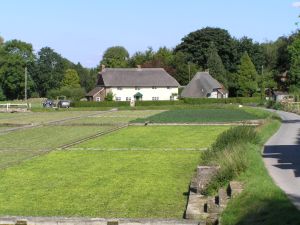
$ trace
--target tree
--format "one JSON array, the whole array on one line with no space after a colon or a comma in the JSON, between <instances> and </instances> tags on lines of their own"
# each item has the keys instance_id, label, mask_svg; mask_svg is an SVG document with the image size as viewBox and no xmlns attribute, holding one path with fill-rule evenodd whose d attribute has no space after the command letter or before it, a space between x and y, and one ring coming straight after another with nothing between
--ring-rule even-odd
<instances>
[{"instance_id":1,"label":"tree","mask_svg":"<svg viewBox=\"0 0 300 225\"><path fill-rule=\"evenodd\" d=\"M111 47L107 49L104 53L103 58L100 64L107 66L105 67L116 68L124 68L128 66L129 53L128 52L124 47L120 46L114 46L116 47Z\"/></svg>"},{"instance_id":2,"label":"tree","mask_svg":"<svg viewBox=\"0 0 300 225\"><path fill-rule=\"evenodd\" d=\"M27 66L29 74L28 79L28 87L27 85L29 95L33 91L34 83L30 75L32 74L34 65L34 57L32 45L18 40L12 40L3 44L3 45L0 49L0 82L3 92L7 99L19 99L24 98L25 80L24 71Z\"/></svg>"},{"instance_id":3,"label":"tree","mask_svg":"<svg viewBox=\"0 0 300 225\"><path fill-rule=\"evenodd\" d=\"M80 79L76 70L72 69L67 69L64 75L64 80L63 78L62 85L63 87L76 88L80 88Z\"/></svg>"},{"instance_id":4,"label":"tree","mask_svg":"<svg viewBox=\"0 0 300 225\"><path fill-rule=\"evenodd\" d=\"M255 42L250 38L246 37L242 37L241 39L236 41L237 57L239 60L245 52L247 52L252 61L255 66L256 70L260 70L261 66L265 65L264 64L264 59L263 48L259 43Z\"/></svg>"},{"instance_id":5,"label":"tree","mask_svg":"<svg viewBox=\"0 0 300 225\"><path fill-rule=\"evenodd\" d=\"M34 74L33 78L36 84L37 91L39 92L40 96L44 97L46 96L48 91L52 89L58 89L61 87L62 81L64 77L64 73L67 68L67 63L65 59L63 58L57 53L52 49L48 47L43 47L38 53L38 57L36 65L36 70Z\"/></svg>"},{"instance_id":6,"label":"tree","mask_svg":"<svg viewBox=\"0 0 300 225\"><path fill-rule=\"evenodd\" d=\"M142 51L137 52L129 59L128 63L130 67L136 67L145 63L148 61L154 60L153 59L155 53L151 47L150 47L144 52L140 52Z\"/></svg>"},{"instance_id":7,"label":"tree","mask_svg":"<svg viewBox=\"0 0 300 225\"><path fill-rule=\"evenodd\" d=\"M288 51L290 55L291 59L291 65L289 73L289 85L294 85L298 87L299 89L300 85L300 35L296 38L295 38L291 45L288 47Z\"/></svg>"},{"instance_id":8,"label":"tree","mask_svg":"<svg viewBox=\"0 0 300 225\"><path fill-rule=\"evenodd\" d=\"M249 53L244 53L242 57L241 58L240 64L238 72L238 82L239 86L238 93L239 96L245 96L252 97L255 92L256 92L258 87L257 82L257 77L258 75L254 65L251 60L251 59L248 54Z\"/></svg>"},{"instance_id":9,"label":"tree","mask_svg":"<svg viewBox=\"0 0 300 225\"><path fill-rule=\"evenodd\" d=\"M226 71L223 64L222 60L218 54L217 50L214 44L215 43L211 43L208 52L208 57L207 66L211 75L217 80L224 85L227 86L226 75Z\"/></svg>"},{"instance_id":10,"label":"tree","mask_svg":"<svg viewBox=\"0 0 300 225\"><path fill-rule=\"evenodd\" d=\"M192 62L205 69L207 68L208 51L211 42L213 42L215 45L219 55L221 58L226 70L233 71L236 69L236 54L235 43L233 39L230 35L227 30L216 28L207 27L200 30L198 30L189 34L183 38L181 43L175 48L175 53L180 51L190 56L189 57L188 61Z\"/></svg>"}]
</instances>

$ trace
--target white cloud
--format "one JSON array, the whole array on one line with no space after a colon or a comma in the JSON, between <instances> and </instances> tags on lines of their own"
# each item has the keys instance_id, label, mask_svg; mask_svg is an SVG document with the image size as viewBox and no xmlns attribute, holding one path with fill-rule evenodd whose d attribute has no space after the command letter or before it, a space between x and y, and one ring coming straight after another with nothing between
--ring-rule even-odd
<instances>
[{"instance_id":1,"label":"white cloud","mask_svg":"<svg viewBox=\"0 0 300 225\"><path fill-rule=\"evenodd\" d=\"M291 5L296 8L300 8L300 2L295 2Z\"/></svg>"}]
</instances>

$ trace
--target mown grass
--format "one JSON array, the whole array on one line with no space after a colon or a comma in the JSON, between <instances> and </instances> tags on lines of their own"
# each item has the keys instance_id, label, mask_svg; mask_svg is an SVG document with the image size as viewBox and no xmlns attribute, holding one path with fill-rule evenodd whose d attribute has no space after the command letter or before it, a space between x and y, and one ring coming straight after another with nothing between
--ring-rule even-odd
<instances>
[{"instance_id":1,"label":"mown grass","mask_svg":"<svg viewBox=\"0 0 300 225\"><path fill-rule=\"evenodd\" d=\"M141 118L131 121L134 122L142 122L149 121L155 123L199 123L220 122L232 122L239 121L252 120L266 118L267 114L261 113L252 113L252 110L244 110L235 108L229 109L192 109L172 110L164 112L145 118Z\"/></svg>"},{"instance_id":2,"label":"mown grass","mask_svg":"<svg viewBox=\"0 0 300 225\"><path fill-rule=\"evenodd\" d=\"M215 140L219 134L230 128L230 126L146 126L140 127L129 127L107 135L106 136L97 138L75 146L75 148L113 150L119 150L154 149L189 150L201 149L209 147Z\"/></svg>"},{"instance_id":3,"label":"mown grass","mask_svg":"<svg viewBox=\"0 0 300 225\"><path fill-rule=\"evenodd\" d=\"M131 111L127 110L125 111L117 111L90 116L85 118L80 119L67 122L67 124L104 124L127 123L134 119L139 118L143 118L157 114L163 112L162 110L153 110Z\"/></svg>"},{"instance_id":4,"label":"mown grass","mask_svg":"<svg viewBox=\"0 0 300 225\"><path fill-rule=\"evenodd\" d=\"M34 124L45 123L60 120L76 117L83 116L87 116L93 114L95 114L95 112L83 111L54 111L52 112L34 113L30 112L26 113L0 113L0 124L6 124L4 123L13 124Z\"/></svg>"},{"instance_id":5,"label":"mown grass","mask_svg":"<svg viewBox=\"0 0 300 225\"><path fill-rule=\"evenodd\" d=\"M177 150L182 146L194 149L206 147L213 142L217 135L230 127L201 127L173 126L171 127L130 127L78 146L85 149L89 147L104 147L109 150L95 151L91 150L55 151L43 156L26 162L20 165L0 171L0 201L0 215L49 216L77 216L143 218L182 218L185 207L189 183L196 167L200 160L201 150ZM153 150L136 150L142 147L149 147ZM117 151L120 148L135 149L135 151L129 150Z\"/></svg>"},{"instance_id":6,"label":"mown grass","mask_svg":"<svg viewBox=\"0 0 300 225\"><path fill-rule=\"evenodd\" d=\"M112 126L47 126L45 127L41 127L22 130L0 135L0 168L4 168L8 166L13 165L31 157L42 154L47 151L52 150L65 144L68 144L83 138L112 128Z\"/></svg>"}]
</instances>

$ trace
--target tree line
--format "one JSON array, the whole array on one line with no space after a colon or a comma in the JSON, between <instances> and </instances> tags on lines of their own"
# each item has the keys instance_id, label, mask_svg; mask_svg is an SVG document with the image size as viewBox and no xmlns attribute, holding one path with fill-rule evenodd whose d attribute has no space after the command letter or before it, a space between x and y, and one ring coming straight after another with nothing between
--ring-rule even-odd
<instances>
[{"instance_id":1,"label":"tree line","mask_svg":"<svg viewBox=\"0 0 300 225\"><path fill-rule=\"evenodd\" d=\"M151 47L144 51L139 51L130 56L127 50L121 46L110 47L104 53L102 59L97 67L89 69L83 67L80 63L75 64L64 58L49 47L42 48L37 54L33 53L32 45L18 40L5 41L0 37L0 99L22 99L24 95L24 67L28 68L28 92L30 97L53 97L58 95L75 96L79 99L86 92L94 88L99 70L101 64L111 68L127 68L140 66L144 68L162 67L182 85L187 85L197 71L209 70L210 74L227 88L231 96L252 96L259 95L259 90L269 89L293 92L299 92L300 86L300 35L298 31L288 36L283 36L274 41L259 43L248 37L243 37L239 39L232 37L228 31L220 28L207 27L187 34L175 48L160 47L156 52ZM281 75L286 74L285 80Z\"/></svg>"}]
</instances>

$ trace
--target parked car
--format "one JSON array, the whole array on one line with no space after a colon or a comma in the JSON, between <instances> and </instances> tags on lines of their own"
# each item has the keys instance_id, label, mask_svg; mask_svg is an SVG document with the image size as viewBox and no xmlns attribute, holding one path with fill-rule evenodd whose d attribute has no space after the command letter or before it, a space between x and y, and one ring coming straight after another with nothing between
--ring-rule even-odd
<instances>
[{"instance_id":1,"label":"parked car","mask_svg":"<svg viewBox=\"0 0 300 225\"><path fill-rule=\"evenodd\" d=\"M57 102L57 107L60 108L69 108L71 103L71 101L67 100L59 100L58 104Z\"/></svg>"},{"instance_id":2,"label":"parked car","mask_svg":"<svg viewBox=\"0 0 300 225\"><path fill-rule=\"evenodd\" d=\"M44 108L51 108L55 105L54 104L53 100L48 99L46 100L42 103Z\"/></svg>"}]
</instances>

